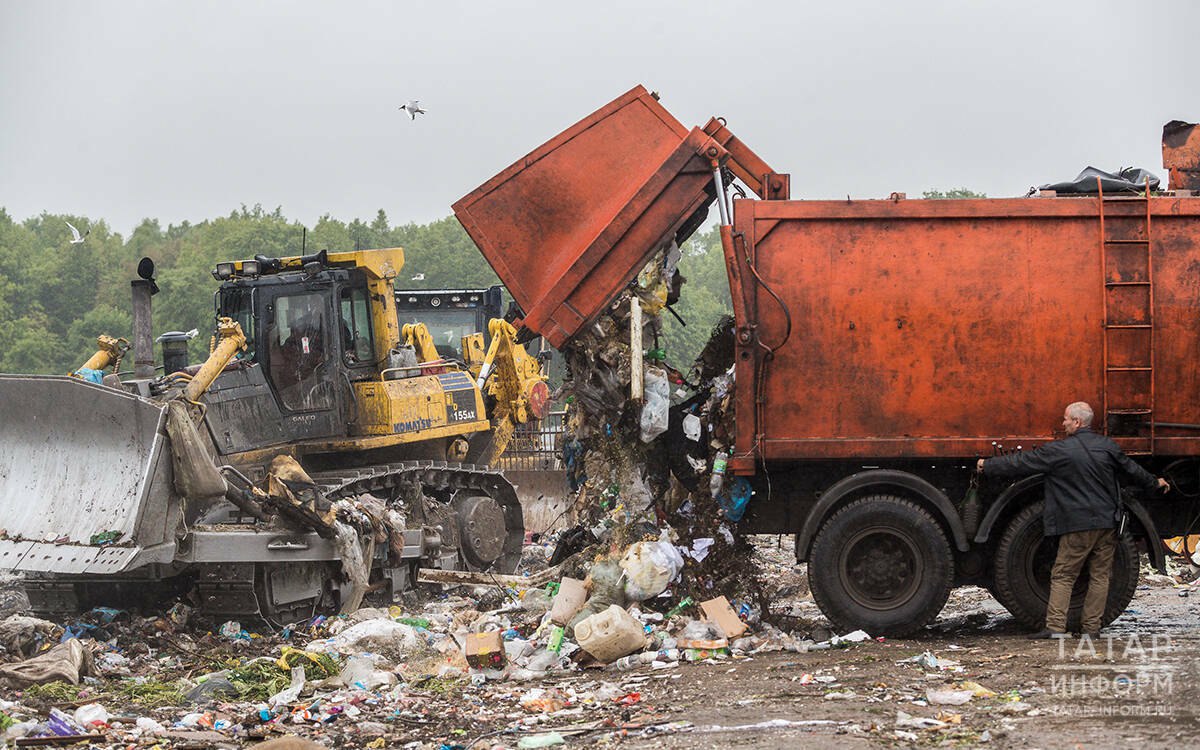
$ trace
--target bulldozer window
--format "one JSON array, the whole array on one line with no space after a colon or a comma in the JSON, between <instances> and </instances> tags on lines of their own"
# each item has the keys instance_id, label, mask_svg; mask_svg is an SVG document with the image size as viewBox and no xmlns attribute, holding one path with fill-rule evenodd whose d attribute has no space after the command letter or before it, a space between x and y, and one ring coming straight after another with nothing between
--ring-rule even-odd
<instances>
[{"instance_id":1,"label":"bulldozer window","mask_svg":"<svg viewBox=\"0 0 1200 750\"><path fill-rule=\"evenodd\" d=\"M478 332L475 310L469 309L442 309L416 312L400 313L401 325L408 323L425 323L439 354L444 357L461 360L463 356L461 349L461 337Z\"/></svg>"},{"instance_id":2,"label":"bulldozer window","mask_svg":"<svg viewBox=\"0 0 1200 750\"><path fill-rule=\"evenodd\" d=\"M325 319L324 298L317 293L277 297L274 302L274 315L270 318L267 339L270 349L269 373L284 407L295 412L331 408L334 390L328 380L325 365L328 358L328 329Z\"/></svg>"},{"instance_id":3,"label":"bulldozer window","mask_svg":"<svg viewBox=\"0 0 1200 750\"><path fill-rule=\"evenodd\" d=\"M238 358L257 362L255 350L255 321L253 309L252 290L247 288L229 288L222 290L218 299L218 317L228 317L239 323L246 337L247 343L247 350L238 354Z\"/></svg>"},{"instance_id":4,"label":"bulldozer window","mask_svg":"<svg viewBox=\"0 0 1200 750\"><path fill-rule=\"evenodd\" d=\"M349 367L369 366L374 364L374 349L372 337L367 292L365 288L347 288L342 289L340 295L340 328L342 355L345 362Z\"/></svg>"}]
</instances>

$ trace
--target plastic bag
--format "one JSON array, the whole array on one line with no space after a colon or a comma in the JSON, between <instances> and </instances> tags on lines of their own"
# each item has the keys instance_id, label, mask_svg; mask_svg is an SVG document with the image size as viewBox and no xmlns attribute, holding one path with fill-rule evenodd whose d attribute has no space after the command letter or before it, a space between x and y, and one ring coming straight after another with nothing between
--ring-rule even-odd
<instances>
[{"instance_id":1,"label":"plastic bag","mask_svg":"<svg viewBox=\"0 0 1200 750\"><path fill-rule=\"evenodd\" d=\"M591 582L591 595L584 607L572 617L565 634L573 637L573 628L579 622L594 614L604 611L612 604L625 605L625 595L623 581L625 573L617 562L609 560L602 560L593 564L588 577Z\"/></svg>"},{"instance_id":2,"label":"plastic bag","mask_svg":"<svg viewBox=\"0 0 1200 750\"><path fill-rule=\"evenodd\" d=\"M395 661L403 661L425 648L425 641L412 626L388 620L369 620L345 629L333 638L323 641L314 641L309 644L309 650L321 653L335 652L348 655L369 652L380 654Z\"/></svg>"},{"instance_id":3,"label":"plastic bag","mask_svg":"<svg viewBox=\"0 0 1200 750\"><path fill-rule=\"evenodd\" d=\"M735 477L729 484L726 492L720 493L717 499L719 505L727 519L734 522L740 521L744 516L747 507L753 493L752 485L743 477Z\"/></svg>"},{"instance_id":4,"label":"plastic bag","mask_svg":"<svg viewBox=\"0 0 1200 750\"><path fill-rule=\"evenodd\" d=\"M77 708L74 713L74 719L78 724L86 729L91 729L95 725L102 726L108 724L110 716L107 710L101 704L87 704Z\"/></svg>"},{"instance_id":5,"label":"plastic bag","mask_svg":"<svg viewBox=\"0 0 1200 750\"><path fill-rule=\"evenodd\" d=\"M291 681L290 686L272 696L268 700L268 704L273 708L278 706L291 704L297 700L305 685L306 679L306 674L303 666L299 665L291 669Z\"/></svg>"},{"instance_id":6,"label":"plastic bag","mask_svg":"<svg viewBox=\"0 0 1200 750\"><path fill-rule=\"evenodd\" d=\"M641 414L640 425L640 438L642 442L649 443L667 430L669 422L670 394L670 385L665 371L656 367L647 367L644 373L644 403Z\"/></svg>"},{"instance_id":7,"label":"plastic bag","mask_svg":"<svg viewBox=\"0 0 1200 750\"><path fill-rule=\"evenodd\" d=\"M621 561L621 566L626 575L624 593L629 600L640 601L659 595L676 578L683 567L683 558L676 547L667 540L662 539L654 541L645 541L636 543L627 550Z\"/></svg>"}]
</instances>

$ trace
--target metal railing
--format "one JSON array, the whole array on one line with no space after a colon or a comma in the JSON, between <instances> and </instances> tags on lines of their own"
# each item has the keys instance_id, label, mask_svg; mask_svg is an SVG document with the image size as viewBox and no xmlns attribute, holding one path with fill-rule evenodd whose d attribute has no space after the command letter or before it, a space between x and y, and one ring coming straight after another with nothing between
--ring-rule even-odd
<instances>
[{"instance_id":1,"label":"metal railing","mask_svg":"<svg viewBox=\"0 0 1200 750\"><path fill-rule=\"evenodd\" d=\"M561 455L566 430L565 425L565 411L552 411L542 420L517 426L510 442L503 455L495 461L495 467L506 471L549 471L564 470Z\"/></svg>"}]
</instances>

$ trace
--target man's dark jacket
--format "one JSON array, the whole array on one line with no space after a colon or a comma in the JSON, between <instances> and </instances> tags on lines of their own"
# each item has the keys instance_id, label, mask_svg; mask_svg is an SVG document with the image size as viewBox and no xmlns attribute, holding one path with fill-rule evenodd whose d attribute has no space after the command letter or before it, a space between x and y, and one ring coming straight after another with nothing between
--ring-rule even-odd
<instances>
[{"instance_id":1,"label":"man's dark jacket","mask_svg":"<svg viewBox=\"0 0 1200 750\"><path fill-rule=\"evenodd\" d=\"M1119 516L1119 490L1115 474L1118 469L1133 479L1135 483L1148 490L1157 484L1156 478L1125 455L1113 440L1081 427L1075 434L1031 450L988 459L984 463L984 476L1015 478L1037 474L1045 474L1044 534L1051 537L1071 532L1114 527Z\"/></svg>"}]
</instances>

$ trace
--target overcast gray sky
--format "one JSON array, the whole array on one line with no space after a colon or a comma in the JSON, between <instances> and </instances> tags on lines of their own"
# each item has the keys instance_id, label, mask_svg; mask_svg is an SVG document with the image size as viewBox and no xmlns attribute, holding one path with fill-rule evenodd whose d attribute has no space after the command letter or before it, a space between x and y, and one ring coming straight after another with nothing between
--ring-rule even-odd
<instances>
[{"instance_id":1,"label":"overcast gray sky","mask_svg":"<svg viewBox=\"0 0 1200 750\"><path fill-rule=\"evenodd\" d=\"M964 186L996 196L1021 195L1032 184L1071 178L1083 167L1144 166L1161 175L1160 128L1168 119L1200 120L1200 83L1194 41L1200 13L1198 2L834 2L724 3L609 0L603 3L533 2L72 2L0 0L0 204L19 221L44 211L82 214L126 234L145 216L166 224L208 219L257 202L311 226L323 212L348 221L383 208L394 223L428 221L449 215L452 202L551 136L639 82L660 93L667 108L688 127L717 115L777 170L792 173L793 197L874 197ZM397 106L417 98L429 113L413 122Z\"/></svg>"}]
</instances>

